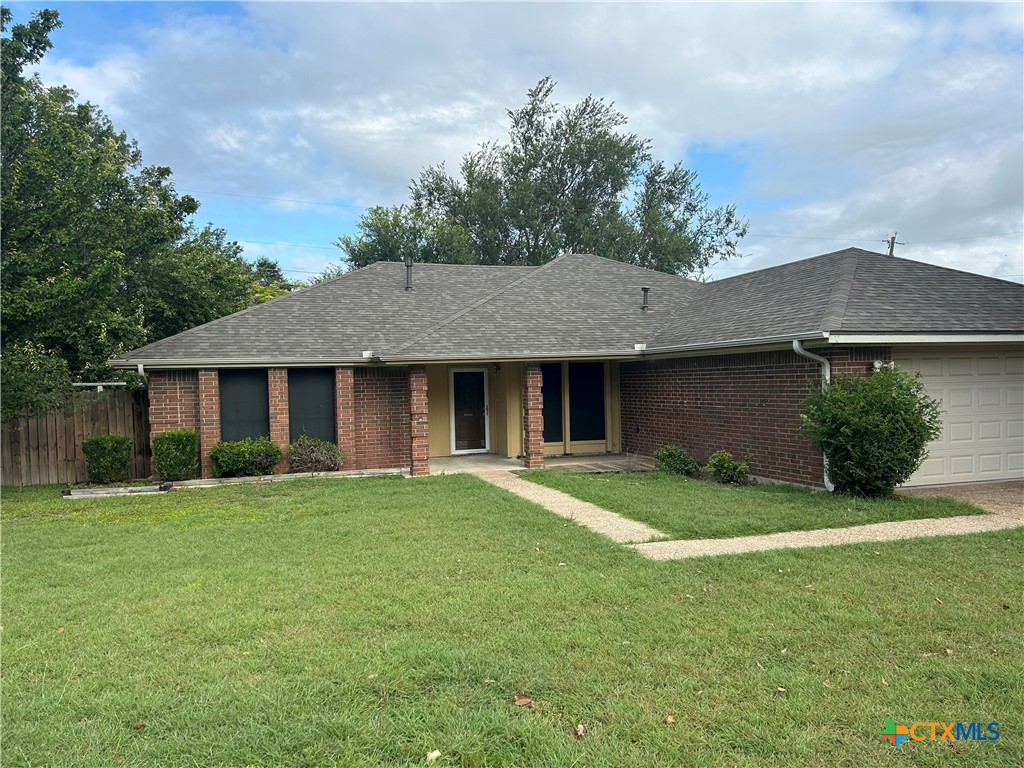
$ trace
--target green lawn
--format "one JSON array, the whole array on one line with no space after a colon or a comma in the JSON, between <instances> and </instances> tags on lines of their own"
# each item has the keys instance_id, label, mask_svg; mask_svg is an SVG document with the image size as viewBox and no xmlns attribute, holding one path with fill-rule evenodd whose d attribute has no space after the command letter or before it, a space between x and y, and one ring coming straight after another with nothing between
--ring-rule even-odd
<instances>
[{"instance_id":1,"label":"green lawn","mask_svg":"<svg viewBox=\"0 0 1024 768\"><path fill-rule=\"evenodd\" d=\"M659 472L620 474L586 474L549 471L534 471L521 475L526 479L564 492L624 516L647 524L667 534L670 539L718 538L858 525L892 521L979 514L983 511L969 504L948 499L896 497L888 499L863 499L823 493L794 486L764 484L744 487L718 484Z\"/></svg>"},{"instance_id":2,"label":"green lawn","mask_svg":"<svg viewBox=\"0 0 1024 768\"><path fill-rule=\"evenodd\" d=\"M56 488L3 491L2 761L4 766L315 766L422 765L431 750L441 750L437 765L488 766L1003 766L1017 764L1024 750L1024 568L1024 531L658 563L469 476L302 481L142 496L64 502ZM907 742L897 750L877 736L888 716L905 725L918 721L999 721L1003 737L999 742ZM534 707L515 707L516 694L532 697Z\"/></svg>"}]
</instances>

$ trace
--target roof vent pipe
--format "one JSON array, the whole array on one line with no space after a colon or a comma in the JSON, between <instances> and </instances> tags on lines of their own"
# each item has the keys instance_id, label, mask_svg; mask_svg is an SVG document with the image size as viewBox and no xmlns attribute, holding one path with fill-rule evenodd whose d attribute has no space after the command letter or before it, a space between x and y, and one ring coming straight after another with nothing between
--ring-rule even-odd
<instances>
[{"instance_id":1,"label":"roof vent pipe","mask_svg":"<svg viewBox=\"0 0 1024 768\"><path fill-rule=\"evenodd\" d=\"M405 291L413 291L412 277L413 260L411 256L406 256L405 260L406 272L406 282Z\"/></svg>"},{"instance_id":2,"label":"roof vent pipe","mask_svg":"<svg viewBox=\"0 0 1024 768\"><path fill-rule=\"evenodd\" d=\"M828 359L810 352L802 347L799 340L794 339L792 344L794 352L799 355L817 362L821 365L821 385L823 392L827 389L831 382L831 367ZM829 471L828 458L824 456L824 485L829 492L834 491L834 485L830 477Z\"/></svg>"},{"instance_id":3,"label":"roof vent pipe","mask_svg":"<svg viewBox=\"0 0 1024 768\"><path fill-rule=\"evenodd\" d=\"M643 293L643 298L642 311L648 311L649 307L649 295L650 287L642 287L641 289Z\"/></svg>"}]
</instances>

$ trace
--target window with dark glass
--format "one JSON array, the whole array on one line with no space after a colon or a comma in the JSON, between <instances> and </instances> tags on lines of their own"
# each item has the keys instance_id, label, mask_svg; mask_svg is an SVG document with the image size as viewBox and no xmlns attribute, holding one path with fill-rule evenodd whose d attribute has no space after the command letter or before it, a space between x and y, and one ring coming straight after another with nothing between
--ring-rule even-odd
<instances>
[{"instance_id":1,"label":"window with dark glass","mask_svg":"<svg viewBox=\"0 0 1024 768\"><path fill-rule=\"evenodd\" d=\"M563 441L563 405L562 382L562 363L541 363L543 404L542 410L543 420L543 439L545 443L555 443Z\"/></svg>"},{"instance_id":2,"label":"window with dark glass","mask_svg":"<svg viewBox=\"0 0 1024 768\"><path fill-rule=\"evenodd\" d=\"M288 369L290 441L294 442L301 434L330 442L336 442L335 377L333 369Z\"/></svg>"},{"instance_id":3,"label":"window with dark glass","mask_svg":"<svg viewBox=\"0 0 1024 768\"><path fill-rule=\"evenodd\" d=\"M226 441L235 441L247 438L270 437L269 416L268 378L266 369L226 369L219 372L221 421L221 440Z\"/></svg>"},{"instance_id":4,"label":"window with dark glass","mask_svg":"<svg viewBox=\"0 0 1024 768\"><path fill-rule=\"evenodd\" d=\"M571 442L605 440L605 418L604 365L600 362L580 362L568 364L569 398L569 429Z\"/></svg>"}]
</instances>

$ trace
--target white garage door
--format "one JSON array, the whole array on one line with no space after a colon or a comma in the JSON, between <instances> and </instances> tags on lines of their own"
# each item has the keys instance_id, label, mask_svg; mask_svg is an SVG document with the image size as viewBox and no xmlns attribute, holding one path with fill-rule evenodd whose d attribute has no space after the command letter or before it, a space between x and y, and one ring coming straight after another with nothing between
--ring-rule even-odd
<instances>
[{"instance_id":1,"label":"white garage door","mask_svg":"<svg viewBox=\"0 0 1024 768\"><path fill-rule=\"evenodd\" d=\"M900 354L896 352L893 360L903 368L921 374L921 379L930 395L941 400L943 427L941 437L929 445L929 457L906 485L924 485L1024 478L1024 354L991 353L932 355L925 353Z\"/></svg>"}]
</instances>

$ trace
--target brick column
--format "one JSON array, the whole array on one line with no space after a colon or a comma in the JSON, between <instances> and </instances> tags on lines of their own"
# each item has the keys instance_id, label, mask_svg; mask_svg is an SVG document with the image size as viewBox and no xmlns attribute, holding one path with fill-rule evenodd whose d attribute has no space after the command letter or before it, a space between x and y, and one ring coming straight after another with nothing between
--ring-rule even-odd
<instances>
[{"instance_id":1,"label":"brick column","mask_svg":"<svg viewBox=\"0 0 1024 768\"><path fill-rule=\"evenodd\" d=\"M336 443L346 456L342 469L348 470L356 468L356 455L355 415L354 372L352 367L337 367L335 371Z\"/></svg>"},{"instance_id":2,"label":"brick column","mask_svg":"<svg viewBox=\"0 0 1024 768\"><path fill-rule=\"evenodd\" d=\"M420 476L429 474L428 413L427 386L427 376L425 368L421 366L413 366L409 372L410 414L411 457L411 475Z\"/></svg>"},{"instance_id":3,"label":"brick column","mask_svg":"<svg viewBox=\"0 0 1024 768\"><path fill-rule=\"evenodd\" d=\"M528 469L538 469L544 467L543 440L543 412L542 375L539 363L525 363L523 369L522 399L524 436L523 441L523 454L524 466Z\"/></svg>"},{"instance_id":4,"label":"brick column","mask_svg":"<svg viewBox=\"0 0 1024 768\"><path fill-rule=\"evenodd\" d=\"M202 478L213 478L212 466L209 454L212 447L221 440L219 377L217 369L200 369L199 374L199 418L201 469Z\"/></svg>"},{"instance_id":5,"label":"brick column","mask_svg":"<svg viewBox=\"0 0 1024 768\"><path fill-rule=\"evenodd\" d=\"M269 418L270 434L270 440L282 450L282 459L275 467L275 473L283 473L288 471L288 459L287 455L290 442L289 404L288 385L288 370L281 368L270 368L268 373Z\"/></svg>"}]
</instances>

